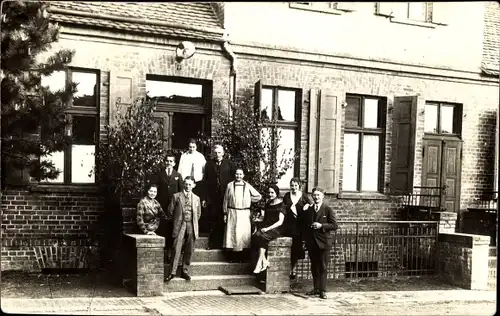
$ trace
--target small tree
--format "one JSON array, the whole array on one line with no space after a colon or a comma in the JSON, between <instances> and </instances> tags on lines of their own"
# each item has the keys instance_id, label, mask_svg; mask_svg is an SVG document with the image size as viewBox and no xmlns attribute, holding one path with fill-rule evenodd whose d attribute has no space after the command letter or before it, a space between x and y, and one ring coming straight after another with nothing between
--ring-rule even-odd
<instances>
[{"instance_id":1,"label":"small tree","mask_svg":"<svg viewBox=\"0 0 500 316\"><path fill-rule=\"evenodd\" d=\"M156 106L156 101L152 99L147 101L143 98L137 100L130 106L125 109L120 108L117 100L117 117L116 124L106 126L107 141L101 145L97 159L98 173L101 177L101 181L107 188L109 193L120 197L131 198L139 197L143 192L147 179L162 162L166 153L164 148L160 123L154 119L154 113Z\"/></svg>"},{"instance_id":2,"label":"small tree","mask_svg":"<svg viewBox=\"0 0 500 316\"><path fill-rule=\"evenodd\" d=\"M211 146L215 144L221 144L226 150L227 155L237 166L242 168L246 171L245 180L252 184L259 192L263 193L268 185L272 183L276 183L293 165L298 156L298 151L294 153L293 148L283 149L279 156L278 151L281 138L281 132L276 128L276 121L272 120L264 121L260 119L260 115L253 110L253 106L246 102L241 102L236 105L232 104L230 105L232 116L220 113L216 114L214 118L215 122L214 136L200 140L205 144ZM268 133L269 129L273 132Z\"/></svg>"},{"instance_id":3,"label":"small tree","mask_svg":"<svg viewBox=\"0 0 500 316\"><path fill-rule=\"evenodd\" d=\"M49 16L46 3L22 1L6 1L2 3L1 26L1 136L2 148L1 152L2 176L3 181L7 170L28 170L31 176L36 177L53 179L57 177L59 173L52 162L46 160L41 162L40 157L65 149L69 144L69 138L65 133L65 129L68 123L68 119L64 112L65 105L76 91L76 84L70 84L60 91L52 92L46 87L41 87L41 77L50 75L55 71L65 69L72 59L74 52L69 50L61 50L55 53L44 62L37 61L39 55L49 49L52 43L58 41L59 31L58 26L49 22Z\"/></svg>"}]
</instances>

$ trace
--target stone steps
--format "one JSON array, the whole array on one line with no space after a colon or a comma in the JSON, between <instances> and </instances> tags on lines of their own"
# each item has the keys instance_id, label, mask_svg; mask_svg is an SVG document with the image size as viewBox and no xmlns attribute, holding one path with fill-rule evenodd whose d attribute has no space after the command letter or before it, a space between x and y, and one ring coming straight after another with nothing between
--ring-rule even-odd
<instances>
[{"instance_id":1,"label":"stone steps","mask_svg":"<svg viewBox=\"0 0 500 316\"><path fill-rule=\"evenodd\" d=\"M204 261L196 262L192 261L190 269L190 276L206 276L229 275L235 275L250 274L252 273L250 263L236 263L209 261ZM165 276L169 275L168 274L169 268L169 264L165 264ZM181 271L180 266L177 271L177 275L180 275Z\"/></svg>"},{"instance_id":2,"label":"stone steps","mask_svg":"<svg viewBox=\"0 0 500 316\"><path fill-rule=\"evenodd\" d=\"M164 282L164 292L178 292L193 291L216 290L220 287L250 285L256 285L255 276L246 274L242 275L191 275L191 281L187 281L181 278L176 277L169 282Z\"/></svg>"},{"instance_id":3,"label":"stone steps","mask_svg":"<svg viewBox=\"0 0 500 316\"><path fill-rule=\"evenodd\" d=\"M206 250L208 243L208 237L202 234L195 242L195 248L193 253L190 271L191 281L187 281L181 278L181 267L177 269L176 277L169 282L164 282L164 292L178 292L191 291L216 290L222 287L226 287L250 285L256 285L255 277L252 273L252 268L250 263L228 263L223 250L217 249ZM167 277L170 270L168 263L165 266L165 277Z\"/></svg>"}]
</instances>

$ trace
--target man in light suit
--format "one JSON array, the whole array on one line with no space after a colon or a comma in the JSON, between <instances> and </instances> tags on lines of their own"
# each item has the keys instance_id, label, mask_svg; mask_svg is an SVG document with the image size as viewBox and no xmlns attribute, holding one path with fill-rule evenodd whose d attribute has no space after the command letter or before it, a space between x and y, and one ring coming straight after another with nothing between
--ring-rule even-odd
<instances>
[{"instance_id":1,"label":"man in light suit","mask_svg":"<svg viewBox=\"0 0 500 316\"><path fill-rule=\"evenodd\" d=\"M183 180L180 173L175 170L175 158L173 154L170 153L165 156L165 167L158 169L151 182L157 185L158 191L157 199L164 211L167 212L173 194L180 192L182 190ZM172 228L170 222L162 222L160 227L159 234L165 238L166 245L166 254L165 259L168 260L171 255L170 251L172 247Z\"/></svg>"},{"instance_id":2,"label":"man in light suit","mask_svg":"<svg viewBox=\"0 0 500 316\"><path fill-rule=\"evenodd\" d=\"M327 299L326 292L327 272L330 250L332 246L333 238L330 231L338 229L338 227L333 210L331 207L323 203L324 195L324 189L316 187L312 191L313 204L304 206L302 236L307 248L311 264L311 270L313 278L314 289L306 293L308 295L318 295L322 299Z\"/></svg>"},{"instance_id":3,"label":"man in light suit","mask_svg":"<svg viewBox=\"0 0 500 316\"><path fill-rule=\"evenodd\" d=\"M208 220L210 234L209 237L209 243L207 249L222 249L224 230L224 213L222 207L224 196L228 183L234 180L235 168L234 164L228 159L224 157L224 148L220 145L215 145L213 150L215 158L207 162L205 168L205 176L204 180L206 196L206 203L210 212Z\"/></svg>"},{"instance_id":4,"label":"man in light suit","mask_svg":"<svg viewBox=\"0 0 500 316\"><path fill-rule=\"evenodd\" d=\"M184 252L183 257L181 277L188 281L192 279L189 274L189 268L196 238L198 237L198 221L201 215L201 209L200 198L191 191L195 186L195 181L193 177L187 176L184 180L183 191L174 194L170 202L168 209L167 216L172 222L173 229L172 233L173 241L173 253L170 262L170 273L166 280L167 282L173 279L176 273L182 251Z\"/></svg>"}]
</instances>

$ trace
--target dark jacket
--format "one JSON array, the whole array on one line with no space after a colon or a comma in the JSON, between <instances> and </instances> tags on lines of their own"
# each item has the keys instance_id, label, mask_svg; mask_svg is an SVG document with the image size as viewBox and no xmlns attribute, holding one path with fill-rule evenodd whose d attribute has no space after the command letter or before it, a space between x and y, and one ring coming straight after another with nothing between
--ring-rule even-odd
<instances>
[{"instance_id":1,"label":"dark jacket","mask_svg":"<svg viewBox=\"0 0 500 316\"><path fill-rule=\"evenodd\" d=\"M171 198L175 193L180 192L183 188L183 181L182 177L179 172L173 169L171 175L167 176L165 168L161 168L163 169L159 169L152 180L158 187L158 192L157 199L164 210L168 208Z\"/></svg>"},{"instance_id":2,"label":"dark jacket","mask_svg":"<svg viewBox=\"0 0 500 316\"><path fill-rule=\"evenodd\" d=\"M317 213L314 211L314 204L307 209L303 215L303 220L302 237L306 244L306 247L310 250L315 248L324 249L331 249L333 241L333 237L331 233L332 230L336 230L338 227L333 209L329 206L323 203ZM311 226L314 221L322 224L322 228L318 229L313 229Z\"/></svg>"},{"instance_id":3,"label":"dark jacket","mask_svg":"<svg viewBox=\"0 0 500 316\"><path fill-rule=\"evenodd\" d=\"M205 173L204 178L206 198L208 204L218 203L221 204L227 187L228 183L234 180L235 170L235 166L229 159L223 158L221 162L219 176L217 173L217 168L216 161L213 159L208 161L205 166Z\"/></svg>"},{"instance_id":4,"label":"dark jacket","mask_svg":"<svg viewBox=\"0 0 500 316\"><path fill-rule=\"evenodd\" d=\"M313 203L309 197L304 193L297 203L295 207L296 207L297 215L291 210L292 202L291 197L291 193L287 192L283 198L283 202L286 208L286 213L284 223L284 227L286 230L286 235L291 237L295 237L300 238L301 229L303 226L302 222L304 213L303 208L306 204L311 204Z\"/></svg>"}]
</instances>

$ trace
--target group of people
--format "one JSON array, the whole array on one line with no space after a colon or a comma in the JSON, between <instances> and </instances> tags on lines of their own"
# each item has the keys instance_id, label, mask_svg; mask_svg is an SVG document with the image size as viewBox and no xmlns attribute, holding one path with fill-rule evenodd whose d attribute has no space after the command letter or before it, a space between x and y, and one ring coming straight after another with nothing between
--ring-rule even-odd
<instances>
[{"instance_id":1,"label":"group of people","mask_svg":"<svg viewBox=\"0 0 500 316\"><path fill-rule=\"evenodd\" d=\"M251 253L252 262L255 264L253 272L258 276L270 266L266 254L269 242L281 236L292 236L291 264L292 268L291 279L296 279L295 268L297 261L305 257L304 242L308 251L314 283L314 289L306 294L325 298L327 270L332 239L330 232L338 228L332 208L323 203L324 191L320 188L312 189L312 200L301 191L301 182L297 177L290 180L290 191L281 198L279 188L273 184L269 185L266 191L265 205L259 214L260 220L252 220L251 204L262 200L262 196L251 184L244 180L244 169L236 168L230 160L224 157L224 148L220 145L214 145L214 159L207 160L197 149L196 141L192 139L189 143L189 150L181 155L178 170L174 170L175 156L167 155L164 166L150 179L146 196L141 199L137 206L137 225L144 234L154 234L161 226L161 218L165 219L165 229L158 233L166 238L167 257L170 262L170 272L165 280L171 281L175 276L181 255L183 253L181 277L190 281L189 269L195 241L199 233L198 225L202 212L206 213L210 229L208 249L225 249L229 262L243 262L247 254Z\"/></svg>"}]
</instances>

